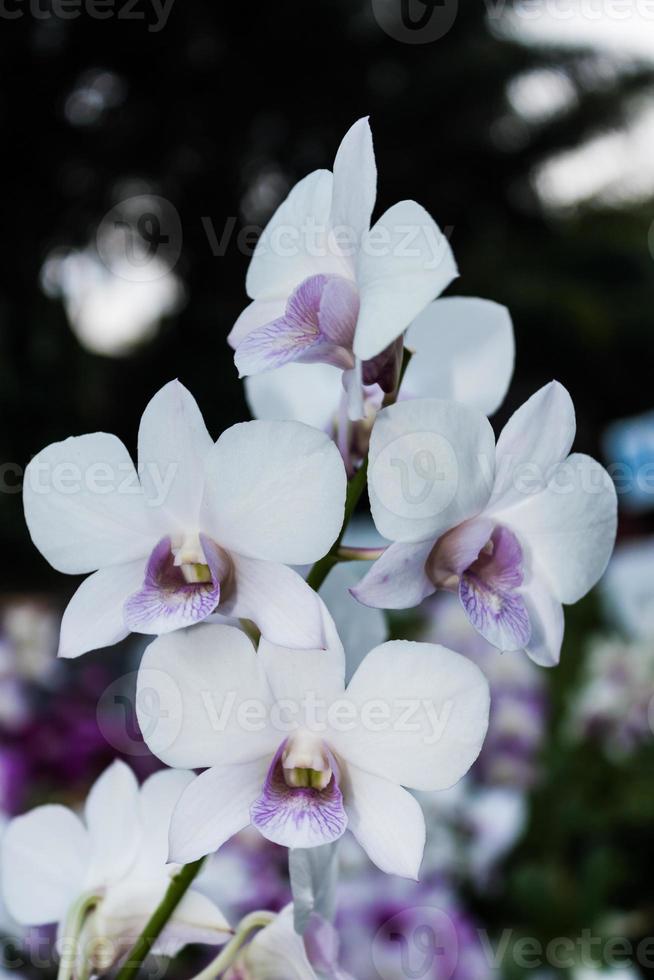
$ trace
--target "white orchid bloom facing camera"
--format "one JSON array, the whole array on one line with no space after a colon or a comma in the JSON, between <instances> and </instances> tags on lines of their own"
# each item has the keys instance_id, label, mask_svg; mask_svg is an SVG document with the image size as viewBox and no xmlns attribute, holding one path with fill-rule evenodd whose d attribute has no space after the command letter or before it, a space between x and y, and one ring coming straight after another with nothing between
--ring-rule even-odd
<instances>
[{"instance_id":1,"label":"white orchid bloom facing camera","mask_svg":"<svg viewBox=\"0 0 654 980\"><path fill-rule=\"evenodd\" d=\"M413 201L401 201L385 212L371 229L370 224L376 197L377 172L369 122L363 117L350 128L337 151L333 172L318 169L299 182L274 214L258 242L247 273L246 290L253 301L240 316L227 339L235 349L235 362L242 377L276 369L293 362L328 365L336 368L346 394L347 413L352 420L363 417L365 387L378 385L384 391L395 390L402 353L401 335L422 310L449 285L458 273L449 243L425 209Z\"/></svg>"},{"instance_id":2,"label":"white orchid bloom facing camera","mask_svg":"<svg viewBox=\"0 0 654 980\"><path fill-rule=\"evenodd\" d=\"M559 661L564 625L562 605L576 602L592 588L605 570L614 545L617 520L617 494L607 471L589 456L570 453L576 430L574 409L568 392L554 381L534 394L511 418L496 441L489 421L481 413L457 403L434 399L400 403L381 412L372 433L368 484L373 517L379 533L393 542L353 592L362 603L388 609L414 607L439 588L456 592L471 625L490 643L502 650L525 650L536 663L550 667Z\"/></svg>"},{"instance_id":3,"label":"white orchid bloom facing camera","mask_svg":"<svg viewBox=\"0 0 654 980\"><path fill-rule=\"evenodd\" d=\"M166 892L177 867L167 863L169 823L174 806L193 778L192 772L166 770L149 777L140 788L130 768L122 762L115 762L101 775L88 794L83 819L62 805L44 805L11 820L2 841L0 871L4 898L9 912L22 925L58 924L62 955L74 957L80 974L107 972L132 946ZM152 951L172 956L188 943L224 944L232 932L222 913L211 900L194 890L187 891Z\"/></svg>"},{"instance_id":4,"label":"white orchid bloom facing camera","mask_svg":"<svg viewBox=\"0 0 654 980\"><path fill-rule=\"evenodd\" d=\"M245 633L228 626L208 624L158 638L147 648L139 674L137 706L154 693L160 708L155 722L142 711L139 718L149 748L168 765L206 769L183 793L171 822L171 861L188 862L212 852L241 829L252 824L270 841L292 848L312 848L335 841L349 828L376 865L386 872L417 879L425 841L425 824L420 805L406 789L443 790L458 781L477 758L486 732L489 706L488 685L480 670L464 657L436 645L397 641L381 644L366 656L345 689L345 657L332 621L324 612L328 650L292 651L261 641L258 655Z\"/></svg>"},{"instance_id":5,"label":"white orchid bloom facing camera","mask_svg":"<svg viewBox=\"0 0 654 980\"><path fill-rule=\"evenodd\" d=\"M25 515L34 544L56 569L69 574L94 573L81 584L63 616L59 655L70 658L121 640L131 631L155 635L200 622L213 613L252 620L269 640L298 648L323 646L322 621L317 596L289 565L310 563L324 556L339 533L343 519L346 478L340 454L326 435L301 423L256 421L231 426L214 445L193 396L177 380L164 386L147 405L138 432L138 474L122 441L103 432L71 438L43 449L26 468L24 490Z\"/></svg>"}]
</instances>

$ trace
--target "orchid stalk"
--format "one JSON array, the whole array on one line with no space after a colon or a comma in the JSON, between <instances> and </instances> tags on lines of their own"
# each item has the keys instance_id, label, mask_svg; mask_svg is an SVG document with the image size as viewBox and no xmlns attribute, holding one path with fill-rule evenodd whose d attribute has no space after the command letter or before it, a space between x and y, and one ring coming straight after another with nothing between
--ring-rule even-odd
<instances>
[{"instance_id":1,"label":"orchid stalk","mask_svg":"<svg viewBox=\"0 0 654 980\"><path fill-rule=\"evenodd\" d=\"M204 858L183 866L181 870L174 876L162 901L152 915L117 975L115 980L130 980L137 975L144 961L149 954L153 946L203 866Z\"/></svg>"},{"instance_id":2,"label":"orchid stalk","mask_svg":"<svg viewBox=\"0 0 654 980\"><path fill-rule=\"evenodd\" d=\"M213 980L225 972L232 964L243 946L251 937L254 932L271 924L276 918L276 914L266 911L256 911L245 916L239 924L232 939L221 951L215 959L199 973L194 976L191 980Z\"/></svg>"}]
</instances>

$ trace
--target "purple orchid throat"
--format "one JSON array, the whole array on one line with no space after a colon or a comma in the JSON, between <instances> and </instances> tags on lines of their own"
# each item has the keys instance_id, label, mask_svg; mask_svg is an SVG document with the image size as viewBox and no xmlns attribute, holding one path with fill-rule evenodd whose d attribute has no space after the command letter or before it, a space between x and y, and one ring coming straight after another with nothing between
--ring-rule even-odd
<instances>
[{"instance_id":1,"label":"purple orchid throat","mask_svg":"<svg viewBox=\"0 0 654 980\"><path fill-rule=\"evenodd\" d=\"M249 333L237 347L235 361L241 375L251 374L279 367L291 361L330 363L347 371L354 366L352 346L359 309L359 297L355 284L341 276L318 274L305 279L290 296L283 316Z\"/></svg>"},{"instance_id":2,"label":"purple orchid throat","mask_svg":"<svg viewBox=\"0 0 654 980\"><path fill-rule=\"evenodd\" d=\"M251 821L267 839L282 846L308 848L331 842L341 837L348 824L339 783L340 775L338 765L330 751L324 749L324 763L328 768L314 773L328 779L323 789L308 785L289 785L289 771L283 767L289 744L289 739L281 745L272 761L261 793L250 808ZM312 770L296 768L293 773L305 774Z\"/></svg>"},{"instance_id":3,"label":"purple orchid throat","mask_svg":"<svg viewBox=\"0 0 654 980\"><path fill-rule=\"evenodd\" d=\"M150 634L168 632L204 620L217 606L221 593L221 580L225 580L228 574L228 560L213 541L200 534L199 538L204 560L193 565L202 580L189 581L184 566L177 564L170 537L163 538L155 547L147 562L143 587L127 599L123 607L125 624L131 631Z\"/></svg>"},{"instance_id":4,"label":"purple orchid throat","mask_svg":"<svg viewBox=\"0 0 654 980\"><path fill-rule=\"evenodd\" d=\"M347 371L355 367L353 344L360 304L357 288L353 282L341 276L318 274L305 279L293 292L287 302L284 315L250 332L239 345L235 353L235 362L241 376L258 373L280 367L289 362L326 363ZM384 391L393 391L396 384L402 355L403 342L401 337L376 356L362 364L362 380L365 385L379 384Z\"/></svg>"},{"instance_id":5,"label":"purple orchid throat","mask_svg":"<svg viewBox=\"0 0 654 980\"><path fill-rule=\"evenodd\" d=\"M459 598L469 621L482 636L499 649L508 651L523 649L529 641L531 634L531 626L527 608L519 590L524 580L522 548L516 536L505 527L498 526L494 530L488 542L476 559L461 575L458 585Z\"/></svg>"}]
</instances>

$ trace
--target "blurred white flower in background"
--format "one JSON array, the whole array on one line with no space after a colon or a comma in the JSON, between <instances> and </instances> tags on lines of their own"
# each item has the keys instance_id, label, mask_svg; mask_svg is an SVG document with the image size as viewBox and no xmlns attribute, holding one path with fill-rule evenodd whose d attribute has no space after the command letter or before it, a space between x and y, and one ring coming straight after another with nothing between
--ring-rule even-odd
<instances>
[{"instance_id":1,"label":"blurred white flower in background","mask_svg":"<svg viewBox=\"0 0 654 980\"><path fill-rule=\"evenodd\" d=\"M45 261L41 274L42 287L48 296L62 298L71 328L81 344L89 351L108 356L123 356L130 353L134 348L156 336L162 319L178 311L184 299L184 290L180 278L155 256L151 259L153 277L144 281L134 281L130 276L132 269L127 259L116 259L115 271L109 270L93 247L83 250L51 253Z\"/></svg>"}]
</instances>

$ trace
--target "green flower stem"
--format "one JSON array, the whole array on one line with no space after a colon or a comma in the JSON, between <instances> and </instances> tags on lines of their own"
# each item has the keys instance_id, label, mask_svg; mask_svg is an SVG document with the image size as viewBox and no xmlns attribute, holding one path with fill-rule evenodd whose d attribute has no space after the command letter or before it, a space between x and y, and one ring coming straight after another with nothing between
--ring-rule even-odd
<instances>
[{"instance_id":1,"label":"green flower stem","mask_svg":"<svg viewBox=\"0 0 654 980\"><path fill-rule=\"evenodd\" d=\"M276 917L274 913L263 911L258 911L245 916L238 925L234 936L215 959L203 970L191 980L214 980L232 965L241 948L253 932L266 926L273 922Z\"/></svg>"},{"instance_id":2,"label":"green flower stem","mask_svg":"<svg viewBox=\"0 0 654 980\"><path fill-rule=\"evenodd\" d=\"M307 578L308 583L316 592L320 588L330 571L340 561L338 553L345 531L366 485L368 461L366 456L361 466L348 483L347 489L343 524L338 537L327 555L314 564Z\"/></svg>"},{"instance_id":3,"label":"green flower stem","mask_svg":"<svg viewBox=\"0 0 654 980\"><path fill-rule=\"evenodd\" d=\"M64 944L58 970L57 980L71 980L74 973L78 952L78 943L86 919L99 900L99 896L94 894L83 894L71 907L66 918L62 940Z\"/></svg>"},{"instance_id":4,"label":"green flower stem","mask_svg":"<svg viewBox=\"0 0 654 980\"><path fill-rule=\"evenodd\" d=\"M162 901L149 920L116 977L116 980L132 980L138 973L144 961L188 889L199 872L204 862L204 858L186 865L173 877Z\"/></svg>"}]
</instances>

